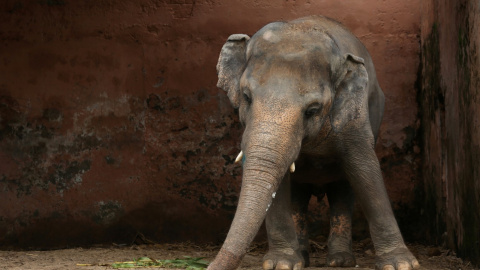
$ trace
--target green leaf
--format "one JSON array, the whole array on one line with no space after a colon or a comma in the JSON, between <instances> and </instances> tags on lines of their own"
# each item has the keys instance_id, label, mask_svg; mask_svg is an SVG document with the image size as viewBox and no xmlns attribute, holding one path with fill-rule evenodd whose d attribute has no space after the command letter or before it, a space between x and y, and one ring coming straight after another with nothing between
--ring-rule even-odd
<instances>
[{"instance_id":1,"label":"green leaf","mask_svg":"<svg viewBox=\"0 0 480 270\"><path fill-rule=\"evenodd\" d=\"M164 260L153 260L147 257L143 257L133 260L133 262L125 262L115 263L111 265L114 269L123 268L129 268L152 267L161 267L176 268L190 270L205 270L208 266L209 262L204 260L203 261L204 257L195 258L188 256L184 256L184 259Z\"/></svg>"}]
</instances>

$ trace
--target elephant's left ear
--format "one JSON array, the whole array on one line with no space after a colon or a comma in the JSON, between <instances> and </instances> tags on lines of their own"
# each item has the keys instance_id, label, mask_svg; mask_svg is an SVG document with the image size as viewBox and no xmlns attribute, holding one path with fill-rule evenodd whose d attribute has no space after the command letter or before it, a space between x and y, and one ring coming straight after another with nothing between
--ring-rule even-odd
<instances>
[{"instance_id":1,"label":"elephant's left ear","mask_svg":"<svg viewBox=\"0 0 480 270\"><path fill-rule=\"evenodd\" d=\"M347 123L355 119L359 118L364 114L368 112L368 91L367 87L368 83L368 74L364 64L364 59L360 57L348 53L344 56L339 78L335 81L335 96L330 116L332 127L335 133L341 131Z\"/></svg>"},{"instance_id":2,"label":"elephant's left ear","mask_svg":"<svg viewBox=\"0 0 480 270\"><path fill-rule=\"evenodd\" d=\"M217 70L218 78L217 87L222 89L227 92L227 94L234 108L238 108L240 103L240 97L241 97L239 84L241 75L242 75L246 61L246 49L248 41L251 38L247 35L241 34L234 34L229 37L227 41L223 46L217 64Z\"/></svg>"}]
</instances>

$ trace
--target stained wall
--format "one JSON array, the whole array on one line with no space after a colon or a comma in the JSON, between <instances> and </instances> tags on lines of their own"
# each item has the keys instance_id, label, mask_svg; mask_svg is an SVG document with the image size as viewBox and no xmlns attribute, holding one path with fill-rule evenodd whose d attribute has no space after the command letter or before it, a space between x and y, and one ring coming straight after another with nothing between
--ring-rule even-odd
<instances>
[{"instance_id":1,"label":"stained wall","mask_svg":"<svg viewBox=\"0 0 480 270\"><path fill-rule=\"evenodd\" d=\"M479 98L480 80L479 72L480 68L479 48L480 44L480 1L461 0L457 1L430 1L422 1L422 74L421 78L422 84L419 96L422 125L423 164L422 173L424 181L425 196L424 200L427 229L427 239L434 243L445 244L449 248L456 251L458 255L480 265L480 102Z\"/></svg>"},{"instance_id":2,"label":"stained wall","mask_svg":"<svg viewBox=\"0 0 480 270\"><path fill-rule=\"evenodd\" d=\"M240 185L241 169L232 162L238 152L242 129L225 93L216 88L216 63L221 46L231 33L253 34L266 23L277 20L288 20L312 14L322 14L342 22L361 39L372 54L380 84L386 94L386 110L376 149L383 169L386 185L402 229L408 238L419 232L414 227L421 211L417 204L420 165L419 126L416 83L420 57L420 0L310 1L306 0L242 1L196 0L39 0L7 0L0 3L0 245L22 247L58 247L104 243L131 243L144 237L163 242L187 241L220 243L224 238L234 212ZM326 225L325 202L312 204L312 224Z\"/></svg>"}]
</instances>

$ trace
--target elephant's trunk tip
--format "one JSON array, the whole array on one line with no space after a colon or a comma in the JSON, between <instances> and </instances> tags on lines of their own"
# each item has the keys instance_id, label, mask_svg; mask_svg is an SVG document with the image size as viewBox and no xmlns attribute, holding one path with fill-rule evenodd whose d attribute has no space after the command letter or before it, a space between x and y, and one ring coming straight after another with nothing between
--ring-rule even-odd
<instances>
[{"instance_id":1,"label":"elephant's trunk tip","mask_svg":"<svg viewBox=\"0 0 480 270\"><path fill-rule=\"evenodd\" d=\"M241 262L243 256L238 256L222 248L217 255L214 261L208 266L207 270L232 270L237 269Z\"/></svg>"}]
</instances>

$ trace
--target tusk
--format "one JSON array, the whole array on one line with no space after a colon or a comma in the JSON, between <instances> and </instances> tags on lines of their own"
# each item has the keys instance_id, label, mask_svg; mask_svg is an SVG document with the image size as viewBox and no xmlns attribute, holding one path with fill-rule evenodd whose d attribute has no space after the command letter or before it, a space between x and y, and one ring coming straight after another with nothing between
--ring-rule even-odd
<instances>
[{"instance_id":1,"label":"tusk","mask_svg":"<svg viewBox=\"0 0 480 270\"><path fill-rule=\"evenodd\" d=\"M235 163L237 163L242 160L243 156L243 151L241 151L238 155L235 160Z\"/></svg>"},{"instance_id":2,"label":"tusk","mask_svg":"<svg viewBox=\"0 0 480 270\"><path fill-rule=\"evenodd\" d=\"M295 170L295 163L293 162L290 167L290 171L292 174Z\"/></svg>"}]
</instances>

